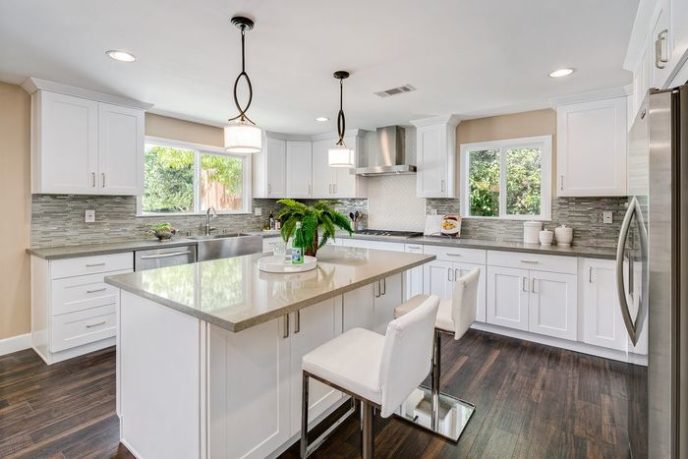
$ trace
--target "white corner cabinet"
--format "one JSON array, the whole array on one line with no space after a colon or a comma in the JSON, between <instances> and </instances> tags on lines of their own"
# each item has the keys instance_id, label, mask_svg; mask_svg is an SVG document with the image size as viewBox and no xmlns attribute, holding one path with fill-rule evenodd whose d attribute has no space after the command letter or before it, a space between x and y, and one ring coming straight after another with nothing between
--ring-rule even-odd
<instances>
[{"instance_id":1,"label":"white corner cabinet","mask_svg":"<svg viewBox=\"0 0 688 459\"><path fill-rule=\"evenodd\" d=\"M104 277L111 275L133 272L133 252L126 253L51 260L31 256L32 287L31 303L32 313L32 346L47 364L51 364L107 347L115 344L116 328L116 310L119 304L119 289L104 283Z\"/></svg>"},{"instance_id":2,"label":"white corner cabinet","mask_svg":"<svg viewBox=\"0 0 688 459\"><path fill-rule=\"evenodd\" d=\"M624 64L625 69L633 72L632 94L629 106L629 126L635 118L645 96L650 88L662 89L683 84L688 80L688 65L686 61L688 53L688 3L684 0L641 0L628 47Z\"/></svg>"},{"instance_id":3,"label":"white corner cabinet","mask_svg":"<svg viewBox=\"0 0 688 459\"><path fill-rule=\"evenodd\" d=\"M150 105L136 101L31 78L22 85L32 96L31 115L31 148L32 152L31 185L32 193L39 194L125 195L139 195L143 189L143 171L145 127L145 111Z\"/></svg>"},{"instance_id":4,"label":"white corner cabinet","mask_svg":"<svg viewBox=\"0 0 688 459\"><path fill-rule=\"evenodd\" d=\"M454 115L417 120L411 122L416 128L417 197L424 198L456 198L456 168L457 162L456 129L461 119Z\"/></svg>"},{"instance_id":5,"label":"white corner cabinet","mask_svg":"<svg viewBox=\"0 0 688 459\"><path fill-rule=\"evenodd\" d=\"M254 197L261 198L332 199L366 197L366 180L352 173L351 169L330 167L328 163L328 149L336 143L336 138L331 136L319 136L308 139L296 139L266 132L263 143L264 147L260 153L253 155L253 177ZM354 149L356 158L364 152L363 131L352 131L345 139L346 144Z\"/></svg>"},{"instance_id":6,"label":"white corner cabinet","mask_svg":"<svg viewBox=\"0 0 688 459\"><path fill-rule=\"evenodd\" d=\"M627 151L627 98L621 97L557 106L557 195L561 197L626 196L627 167L626 163Z\"/></svg>"}]
</instances>

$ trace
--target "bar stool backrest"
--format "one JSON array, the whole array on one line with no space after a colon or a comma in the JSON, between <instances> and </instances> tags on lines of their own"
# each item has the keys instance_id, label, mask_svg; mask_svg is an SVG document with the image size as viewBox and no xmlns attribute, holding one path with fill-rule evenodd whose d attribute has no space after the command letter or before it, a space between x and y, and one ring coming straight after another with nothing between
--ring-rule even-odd
<instances>
[{"instance_id":1,"label":"bar stool backrest","mask_svg":"<svg viewBox=\"0 0 688 459\"><path fill-rule=\"evenodd\" d=\"M477 306L478 287L480 275L480 268L473 268L469 273L459 279L456 283L452 297L452 319L454 324L455 340L460 339L470 327L476 318Z\"/></svg>"},{"instance_id":2,"label":"bar stool backrest","mask_svg":"<svg viewBox=\"0 0 688 459\"><path fill-rule=\"evenodd\" d=\"M402 404L411 393L427 376L431 368L434 328L439 302L439 296L432 295L415 309L389 323L386 332L380 371L380 384L382 392L381 417L388 417Z\"/></svg>"}]
</instances>

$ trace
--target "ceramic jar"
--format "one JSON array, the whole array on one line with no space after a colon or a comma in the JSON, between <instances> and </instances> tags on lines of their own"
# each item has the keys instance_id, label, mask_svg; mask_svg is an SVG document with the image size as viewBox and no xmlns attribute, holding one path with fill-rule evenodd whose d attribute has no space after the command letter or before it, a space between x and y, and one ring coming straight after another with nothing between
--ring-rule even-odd
<instances>
[{"instance_id":1,"label":"ceramic jar","mask_svg":"<svg viewBox=\"0 0 688 459\"><path fill-rule=\"evenodd\" d=\"M560 226L555 228L555 235L556 241L558 246L565 247L570 247L572 242L573 236L573 232L572 228L565 225Z\"/></svg>"}]
</instances>

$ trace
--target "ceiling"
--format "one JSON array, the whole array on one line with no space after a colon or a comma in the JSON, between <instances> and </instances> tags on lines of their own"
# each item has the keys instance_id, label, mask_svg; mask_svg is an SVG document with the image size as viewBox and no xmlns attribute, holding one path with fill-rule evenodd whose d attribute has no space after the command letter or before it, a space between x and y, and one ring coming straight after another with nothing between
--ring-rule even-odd
<instances>
[{"instance_id":1,"label":"ceiling","mask_svg":"<svg viewBox=\"0 0 688 459\"><path fill-rule=\"evenodd\" d=\"M551 98L623 86L631 82L631 75L621 68L639 0L375 0L326 1L322 0L116 0L1 0L0 5L0 80L20 84L28 75L154 103L153 111L219 125L236 112L230 91L240 68L240 33L228 20L237 13L256 19L255 29L247 33L247 70L253 82L254 98L249 114L263 129L294 134L312 134L336 130L338 83L331 74L338 69L348 70L353 74L345 83L344 106L347 116L347 128L372 128L429 116L453 113L467 115L504 113L547 106ZM103 52L112 48L131 50L139 60L130 64L110 60ZM418 91L387 98L377 97L374 92L410 83ZM548 77L548 72L561 67L576 67L575 75L557 80ZM317 115L331 118L327 123L315 122Z\"/></svg>"}]
</instances>

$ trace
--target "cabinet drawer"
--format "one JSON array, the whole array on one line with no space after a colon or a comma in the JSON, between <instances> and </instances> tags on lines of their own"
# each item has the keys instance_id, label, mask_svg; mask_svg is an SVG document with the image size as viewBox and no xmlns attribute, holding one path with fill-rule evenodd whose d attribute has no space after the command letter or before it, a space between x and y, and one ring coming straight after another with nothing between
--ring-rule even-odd
<instances>
[{"instance_id":1,"label":"cabinet drawer","mask_svg":"<svg viewBox=\"0 0 688 459\"><path fill-rule=\"evenodd\" d=\"M133 270L133 252L126 252L126 253L73 258L51 261L51 279L57 279L66 277L123 270Z\"/></svg>"},{"instance_id":2,"label":"cabinet drawer","mask_svg":"<svg viewBox=\"0 0 688 459\"><path fill-rule=\"evenodd\" d=\"M107 273L79 276L57 279L52 281L52 302L53 308L52 315L56 315L74 312L91 308L115 304L119 297L119 289L104 282L104 277L106 276L130 272L130 270L124 270Z\"/></svg>"},{"instance_id":3,"label":"cabinet drawer","mask_svg":"<svg viewBox=\"0 0 688 459\"><path fill-rule=\"evenodd\" d=\"M489 251L487 258L489 266L498 266L520 268L563 273L576 274L577 270L577 258L573 257L524 253L518 253L494 251Z\"/></svg>"},{"instance_id":4,"label":"cabinet drawer","mask_svg":"<svg viewBox=\"0 0 688 459\"><path fill-rule=\"evenodd\" d=\"M465 262L479 264L486 264L486 250L460 248L437 246L430 246L426 245L424 248L424 253L434 255L440 260L458 262L462 263Z\"/></svg>"},{"instance_id":5,"label":"cabinet drawer","mask_svg":"<svg viewBox=\"0 0 688 459\"><path fill-rule=\"evenodd\" d=\"M112 337L116 335L116 304L103 306L53 317L52 322L51 351L57 352Z\"/></svg>"}]
</instances>

